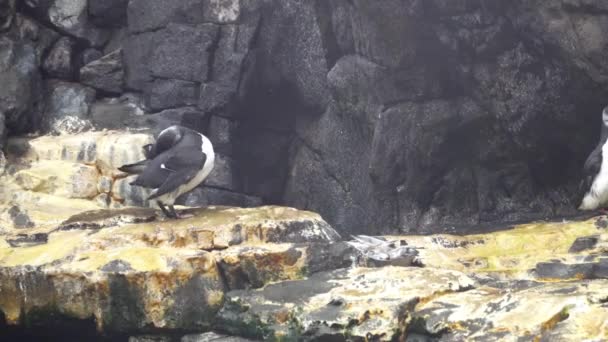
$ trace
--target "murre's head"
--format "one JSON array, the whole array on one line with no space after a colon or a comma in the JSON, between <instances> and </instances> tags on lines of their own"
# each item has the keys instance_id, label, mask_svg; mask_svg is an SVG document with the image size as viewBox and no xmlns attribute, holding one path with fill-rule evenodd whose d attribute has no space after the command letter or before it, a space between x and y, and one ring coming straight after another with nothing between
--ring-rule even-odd
<instances>
[{"instance_id":1,"label":"murre's head","mask_svg":"<svg viewBox=\"0 0 608 342\"><path fill-rule=\"evenodd\" d=\"M606 106L603 110L602 115L602 119L604 126L608 127L608 106Z\"/></svg>"},{"instance_id":2,"label":"murre's head","mask_svg":"<svg viewBox=\"0 0 608 342\"><path fill-rule=\"evenodd\" d=\"M160 132L156 139L155 143L148 147L144 146L144 152L146 156L151 156L152 158L176 145L183 137L184 131L180 126L175 125L167 128Z\"/></svg>"}]
</instances>

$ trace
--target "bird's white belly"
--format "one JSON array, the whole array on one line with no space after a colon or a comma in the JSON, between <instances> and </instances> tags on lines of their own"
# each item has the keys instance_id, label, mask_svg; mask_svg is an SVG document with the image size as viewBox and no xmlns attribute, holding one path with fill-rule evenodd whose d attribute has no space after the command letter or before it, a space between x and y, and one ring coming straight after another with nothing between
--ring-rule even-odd
<instances>
[{"instance_id":1,"label":"bird's white belly","mask_svg":"<svg viewBox=\"0 0 608 342\"><path fill-rule=\"evenodd\" d=\"M584 210L594 210L608 202L608 140L602 147L602 163L598 174L594 180L590 190L586 194L579 209Z\"/></svg>"}]
</instances>

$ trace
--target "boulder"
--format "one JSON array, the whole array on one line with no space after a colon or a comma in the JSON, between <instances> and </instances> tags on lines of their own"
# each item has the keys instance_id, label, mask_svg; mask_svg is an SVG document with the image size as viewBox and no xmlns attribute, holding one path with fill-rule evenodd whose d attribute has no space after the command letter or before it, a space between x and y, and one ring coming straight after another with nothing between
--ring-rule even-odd
<instances>
[{"instance_id":1,"label":"boulder","mask_svg":"<svg viewBox=\"0 0 608 342\"><path fill-rule=\"evenodd\" d=\"M203 23L203 10L204 12L203 0L187 0L170 2L159 0L135 0L129 1L128 12L128 27L130 32L135 33L152 31L165 27L170 23L195 24Z\"/></svg>"},{"instance_id":2,"label":"boulder","mask_svg":"<svg viewBox=\"0 0 608 342\"><path fill-rule=\"evenodd\" d=\"M129 1L127 0L101 0L99 1L93 1L88 4L88 13L92 23L99 27L110 28L117 28L126 26L127 20L127 8Z\"/></svg>"},{"instance_id":3,"label":"boulder","mask_svg":"<svg viewBox=\"0 0 608 342\"><path fill-rule=\"evenodd\" d=\"M191 207L203 207L213 205L248 207L254 207L261 206L263 202L262 198L258 197L211 187L202 186L194 189L190 192L182 195L176 202Z\"/></svg>"},{"instance_id":4,"label":"boulder","mask_svg":"<svg viewBox=\"0 0 608 342\"><path fill-rule=\"evenodd\" d=\"M129 185L138 177L135 175L124 178L118 179L113 182L111 193L112 199L120 202L125 205L130 206L147 206L150 204L147 199L151 193L151 189L147 189L142 187Z\"/></svg>"},{"instance_id":5,"label":"boulder","mask_svg":"<svg viewBox=\"0 0 608 342\"><path fill-rule=\"evenodd\" d=\"M47 135L33 138L27 137L20 137L10 138L7 142L7 154L19 163L29 163L41 160L48 161L64 161L91 165L95 165L104 175L111 177L120 174L117 167L144 159L142 147L154 141L150 134L112 131L104 132L86 132L78 134L54 136Z\"/></svg>"},{"instance_id":6,"label":"boulder","mask_svg":"<svg viewBox=\"0 0 608 342\"><path fill-rule=\"evenodd\" d=\"M220 313L218 326L224 331L237 335L258 339L289 339L297 340L306 336L322 339L341 336L347 333L354 338L373 338L379 340L389 340L406 335L401 322L408 319L408 311L418 303L430 299L439 294L463 292L472 289L476 283L461 272L416 268L390 267L382 269L346 269L318 273L306 279L284 283L267 285L264 289L245 291L234 291L227 293L226 303ZM388 280L384 275L388 273L392 275Z\"/></svg>"},{"instance_id":7,"label":"boulder","mask_svg":"<svg viewBox=\"0 0 608 342\"><path fill-rule=\"evenodd\" d=\"M236 236L234 248L244 247L248 244L277 244L304 243L315 241L335 241L337 235L318 215L289 208L267 207L258 209L218 208L189 210L190 218L164 221L153 216L149 223L151 209L100 210L83 213L66 221L70 224L49 233L35 245L5 243L5 236L0 237L0 282L7 295L0 300L0 307L8 324L20 324L22 316L45 327L50 314L73 319L94 318L103 333L128 333L134 335L150 333L150 328L166 331L206 331L212 326L224 300L225 285L218 266L223 257L217 249L227 251L223 244L206 252L198 247L224 241L226 236ZM268 275L284 266L287 278L302 277L298 268L305 268L305 244L296 255L296 266L291 258L281 259L272 257L273 245L269 245L269 255L259 254L272 263L260 263L257 267L268 268ZM26 286L16 285L23 279L28 279ZM32 234L21 236L22 240L34 238ZM38 315L42 307L47 309L42 315Z\"/></svg>"},{"instance_id":8,"label":"boulder","mask_svg":"<svg viewBox=\"0 0 608 342\"><path fill-rule=\"evenodd\" d=\"M204 12L204 17L205 21L224 24L236 22L239 18L241 7L240 1L236 0L223 1L217 0L203 0Z\"/></svg>"},{"instance_id":9,"label":"boulder","mask_svg":"<svg viewBox=\"0 0 608 342\"><path fill-rule=\"evenodd\" d=\"M109 93L122 93L124 80L124 72L122 62L122 50L120 49L113 52L91 62L83 66L80 70L80 82L101 91Z\"/></svg>"},{"instance_id":10,"label":"boulder","mask_svg":"<svg viewBox=\"0 0 608 342\"><path fill-rule=\"evenodd\" d=\"M159 32L146 32L138 34L129 34L124 40L122 45L124 56L124 62L126 82L127 88L135 90L143 90L146 85L153 80L150 70L150 61L156 44L156 38Z\"/></svg>"},{"instance_id":11,"label":"boulder","mask_svg":"<svg viewBox=\"0 0 608 342\"><path fill-rule=\"evenodd\" d=\"M109 37L108 33L96 27L89 21L89 17L87 12L88 2L85 0L50 0L46 1L49 5L48 9L40 8L44 11L43 16L53 25L59 30L76 37L87 41L91 45L97 47L103 46Z\"/></svg>"},{"instance_id":12,"label":"boulder","mask_svg":"<svg viewBox=\"0 0 608 342\"><path fill-rule=\"evenodd\" d=\"M196 105L198 101L199 84L194 82L175 80L156 79L146 91L146 103L152 112L170 108L183 107Z\"/></svg>"},{"instance_id":13,"label":"boulder","mask_svg":"<svg viewBox=\"0 0 608 342\"><path fill-rule=\"evenodd\" d=\"M205 185L211 187L238 192L241 188L240 178L240 174L237 163L231 158L218 153L215 154L214 166L211 172L204 182Z\"/></svg>"},{"instance_id":14,"label":"boulder","mask_svg":"<svg viewBox=\"0 0 608 342\"><path fill-rule=\"evenodd\" d=\"M98 194L97 187L99 173L95 167L62 161L41 161L32 164L30 168L20 171L15 174L15 180L23 189L38 192L54 195L67 198L93 198Z\"/></svg>"},{"instance_id":15,"label":"boulder","mask_svg":"<svg viewBox=\"0 0 608 342\"><path fill-rule=\"evenodd\" d=\"M22 42L28 42L35 47L37 61L40 65L44 62L44 58L49 51L49 50L61 36L58 32L40 23L36 20L34 18L17 13L15 17L13 28L11 30L8 34L13 37L13 38Z\"/></svg>"},{"instance_id":16,"label":"boulder","mask_svg":"<svg viewBox=\"0 0 608 342\"><path fill-rule=\"evenodd\" d=\"M6 127L14 134L26 132L38 125L42 87L41 76L39 70L39 61L34 44L24 41L15 41L4 36L0 38L0 77L3 81L3 85L0 89L0 116L4 117Z\"/></svg>"},{"instance_id":17,"label":"boulder","mask_svg":"<svg viewBox=\"0 0 608 342\"><path fill-rule=\"evenodd\" d=\"M203 24L195 26L171 23L165 28L156 33L152 53L148 62L148 66L153 76L163 78L170 78L188 81L199 82L206 80L209 69L209 51L215 40L218 34L218 26L211 24Z\"/></svg>"},{"instance_id":18,"label":"boulder","mask_svg":"<svg viewBox=\"0 0 608 342\"><path fill-rule=\"evenodd\" d=\"M204 112L219 112L226 115L230 115L231 113L230 106L234 100L235 92L232 87L218 84L213 82L203 83L200 89L200 97L198 101L198 107Z\"/></svg>"},{"instance_id":19,"label":"boulder","mask_svg":"<svg viewBox=\"0 0 608 342\"><path fill-rule=\"evenodd\" d=\"M96 60L100 59L103 55L103 54L100 50L93 48L88 48L81 52L79 63L84 66Z\"/></svg>"},{"instance_id":20,"label":"boulder","mask_svg":"<svg viewBox=\"0 0 608 342\"><path fill-rule=\"evenodd\" d=\"M140 124L141 118L145 113L147 109L142 98L138 94L126 93L117 98L105 98L95 101L92 105L90 111L90 119L94 127L98 129L118 130L126 127L131 128L144 128L145 126Z\"/></svg>"},{"instance_id":21,"label":"boulder","mask_svg":"<svg viewBox=\"0 0 608 342\"><path fill-rule=\"evenodd\" d=\"M208 138L212 143L215 151L224 155L231 156L233 155L233 142L235 138L237 126L237 122L231 120L226 118L214 115L210 117L207 133Z\"/></svg>"},{"instance_id":22,"label":"boulder","mask_svg":"<svg viewBox=\"0 0 608 342\"><path fill-rule=\"evenodd\" d=\"M89 115L89 110L91 105L95 99L96 92L92 89L81 85L77 83L72 83L54 80L46 82L44 119L46 131L57 133L78 133L90 127L87 119Z\"/></svg>"},{"instance_id":23,"label":"boulder","mask_svg":"<svg viewBox=\"0 0 608 342\"><path fill-rule=\"evenodd\" d=\"M0 3L0 17L0 32L4 31L9 29L14 19L15 13L15 0L2 0Z\"/></svg>"},{"instance_id":24,"label":"boulder","mask_svg":"<svg viewBox=\"0 0 608 342\"><path fill-rule=\"evenodd\" d=\"M43 68L48 78L57 78L65 80L73 80L74 76L74 71L73 67L74 63L73 55L74 43L69 37L61 37L53 46L43 63Z\"/></svg>"}]
</instances>

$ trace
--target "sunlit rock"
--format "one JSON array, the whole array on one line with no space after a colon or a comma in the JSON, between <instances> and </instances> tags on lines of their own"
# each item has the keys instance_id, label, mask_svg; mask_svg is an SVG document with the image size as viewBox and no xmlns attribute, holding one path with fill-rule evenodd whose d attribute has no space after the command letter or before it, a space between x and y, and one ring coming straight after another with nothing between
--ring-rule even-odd
<instances>
[{"instance_id":1,"label":"sunlit rock","mask_svg":"<svg viewBox=\"0 0 608 342\"><path fill-rule=\"evenodd\" d=\"M99 329L108 332L146 332L149 328L204 331L214 324L217 313L223 304L227 284L220 270L222 260L228 262L231 248L243 249L245 266L248 259L256 263L244 268L252 280L233 278L232 288L258 287L275 280L301 278L306 268L306 245L289 247L290 243L309 241L332 241L337 235L318 215L289 208L266 207L257 209L215 208L182 211L188 218L177 220L161 220L153 209L100 210L82 213L67 220L55 230L42 235L26 234L0 237L0 285L3 291L0 297L0 308L9 324L18 324L23 317L42 324L52 315L82 319L94 317ZM264 248L255 247L272 241L283 244ZM233 243L222 243L224 234L240 237L230 239ZM248 258L246 250L249 244L252 252ZM207 251L199 248L204 244L210 247Z\"/></svg>"},{"instance_id":2,"label":"sunlit rock","mask_svg":"<svg viewBox=\"0 0 608 342\"><path fill-rule=\"evenodd\" d=\"M455 271L394 267L390 266L383 269L348 269L316 274L307 279L285 283L268 285L263 289L251 291L232 291L227 294L227 302L220 313L220 326L224 330L237 335L260 339L278 339L297 340L305 336L313 336L320 339L342 336L347 334L355 338L387 341L406 336L404 330L410 318L408 313L420 302L443 294L464 292L474 288L475 282L461 272Z\"/></svg>"},{"instance_id":3,"label":"sunlit rock","mask_svg":"<svg viewBox=\"0 0 608 342\"><path fill-rule=\"evenodd\" d=\"M67 198L92 198L98 194L97 190L97 186L99 175L98 171L95 167L67 162L61 161L39 161L34 164L28 169L20 171L15 175L16 181L23 189L50 194Z\"/></svg>"}]
</instances>

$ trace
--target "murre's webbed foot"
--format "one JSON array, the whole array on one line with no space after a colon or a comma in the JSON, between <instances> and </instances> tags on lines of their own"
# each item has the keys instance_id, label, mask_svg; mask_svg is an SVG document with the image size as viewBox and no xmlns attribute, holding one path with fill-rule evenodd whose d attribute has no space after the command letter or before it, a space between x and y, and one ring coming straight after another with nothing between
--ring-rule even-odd
<instances>
[{"instance_id":1,"label":"murre's webbed foot","mask_svg":"<svg viewBox=\"0 0 608 342\"><path fill-rule=\"evenodd\" d=\"M167 210L167 209L162 202L158 201L157 202L157 203L159 207L162 211L165 216L169 218L176 219L178 218L177 214L174 209L172 204L169 206L170 210Z\"/></svg>"}]
</instances>

